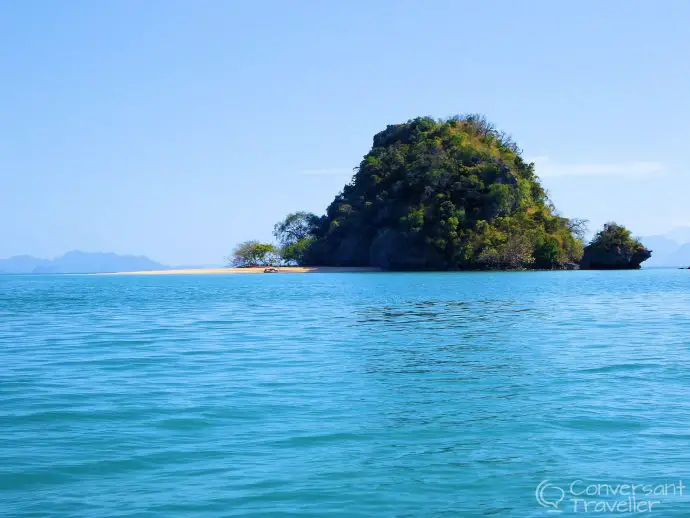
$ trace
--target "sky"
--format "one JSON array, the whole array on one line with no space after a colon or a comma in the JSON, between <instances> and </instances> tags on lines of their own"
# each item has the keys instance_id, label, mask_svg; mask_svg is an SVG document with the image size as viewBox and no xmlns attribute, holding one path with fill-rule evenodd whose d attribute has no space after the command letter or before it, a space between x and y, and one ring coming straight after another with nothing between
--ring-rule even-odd
<instances>
[{"instance_id":1,"label":"sky","mask_svg":"<svg viewBox=\"0 0 690 518\"><path fill-rule=\"evenodd\" d=\"M686 154L690 137L690 3L684 0L486 1L339 1L119 0L54 2L26 0L0 3L0 258L22 253L51 258L73 249L145 255L169 265L220 263L238 241L255 238L269 241L273 224L291 211L306 210L321 214L370 148L373 135L387 126L426 114L438 118L469 112L481 112L500 129L510 133L536 168L555 205L564 216L588 218L592 231L610 219L626 225L637 235L661 234L677 226L690 226L690 171Z\"/></svg>"}]
</instances>

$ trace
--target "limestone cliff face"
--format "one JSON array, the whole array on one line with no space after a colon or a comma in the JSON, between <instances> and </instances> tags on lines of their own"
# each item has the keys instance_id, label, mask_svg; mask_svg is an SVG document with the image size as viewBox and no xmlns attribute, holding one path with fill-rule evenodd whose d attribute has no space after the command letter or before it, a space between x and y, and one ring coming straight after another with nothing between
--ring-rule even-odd
<instances>
[{"instance_id":1,"label":"limestone cliff face","mask_svg":"<svg viewBox=\"0 0 690 518\"><path fill-rule=\"evenodd\" d=\"M645 248L641 248L636 250L632 250L619 246L611 248L605 248L593 245L590 245L585 248L583 257L580 264L580 269L639 269L642 263L651 257L652 251Z\"/></svg>"}]
</instances>

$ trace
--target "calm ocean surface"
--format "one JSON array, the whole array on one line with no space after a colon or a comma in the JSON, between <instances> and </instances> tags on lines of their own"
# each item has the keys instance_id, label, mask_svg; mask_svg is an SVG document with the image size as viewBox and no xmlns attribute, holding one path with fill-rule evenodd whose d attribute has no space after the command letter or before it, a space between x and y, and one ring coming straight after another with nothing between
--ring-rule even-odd
<instances>
[{"instance_id":1,"label":"calm ocean surface","mask_svg":"<svg viewBox=\"0 0 690 518\"><path fill-rule=\"evenodd\" d=\"M425 273L179 276L0 276L0 515L30 517L418 516L547 516L547 507L574 513L575 495L590 485L690 483L690 271L652 270L625 272ZM690 490L642 498L655 503L651 516L690 516ZM625 497L594 495L586 498L615 502ZM547 478L540 500L534 490Z\"/></svg>"}]
</instances>

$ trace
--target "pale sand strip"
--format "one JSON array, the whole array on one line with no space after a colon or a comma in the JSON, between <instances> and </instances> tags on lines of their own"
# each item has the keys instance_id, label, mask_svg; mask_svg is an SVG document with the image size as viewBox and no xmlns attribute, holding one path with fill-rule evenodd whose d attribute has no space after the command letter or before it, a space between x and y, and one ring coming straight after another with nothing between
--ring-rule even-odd
<instances>
[{"instance_id":1,"label":"pale sand strip","mask_svg":"<svg viewBox=\"0 0 690 518\"><path fill-rule=\"evenodd\" d=\"M101 274L96 275L181 275L216 274L251 274L264 273L265 267L252 267L250 268L226 268L204 269L153 270L149 271L122 272ZM380 272L382 269L367 267L278 267L278 273L332 273L355 272Z\"/></svg>"}]
</instances>

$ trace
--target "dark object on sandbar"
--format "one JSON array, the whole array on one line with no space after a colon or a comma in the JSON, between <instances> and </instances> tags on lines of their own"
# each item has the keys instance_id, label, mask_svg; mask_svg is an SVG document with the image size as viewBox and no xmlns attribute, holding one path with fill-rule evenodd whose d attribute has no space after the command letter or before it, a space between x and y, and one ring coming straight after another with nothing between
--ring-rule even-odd
<instances>
[{"instance_id":1,"label":"dark object on sandbar","mask_svg":"<svg viewBox=\"0 0 690 518\"><path fill-rule=\"evenodd\" d=\"M263 273L279 273L279 269L274 267L269 267L264 269Z\"/></svg>"}]
</instances>

